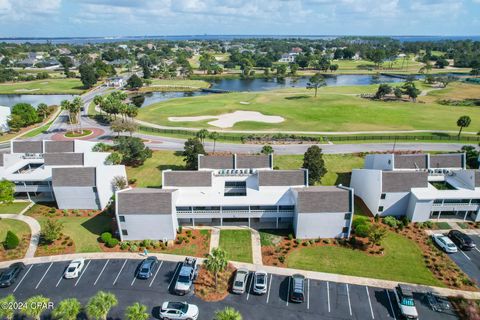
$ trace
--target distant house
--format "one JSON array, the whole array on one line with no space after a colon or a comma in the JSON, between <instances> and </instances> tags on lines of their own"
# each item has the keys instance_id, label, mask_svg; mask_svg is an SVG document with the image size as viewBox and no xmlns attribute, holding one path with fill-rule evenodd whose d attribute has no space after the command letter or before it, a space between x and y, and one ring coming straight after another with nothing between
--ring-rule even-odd
<instances>
[{"instance_id":1,"label":"distant house","mask_svg":"<svg viewBox=\"0 0 480 320\"><path fill-rule=\"evenodd\" d=\"M62 55L70 55L71 53L71 51L67 48L58 48L58 52Z\"/></svg>"},{"instance_id":2,"label":"distant house","mask_svg":"<svg viewBox=\"0 0 480 320\"><path fill-rule=\"evenodd\" d=\"M303 50L303 49L299 47L295 47L291 49L291 53L298 54L300 54Z\"/></svg>"},{"instance_id":3,"label":"distant house","mask_svg":"<svg viewBox=\"0 0 480 320\"><path fill-rule=\"evenodd\" d=\"M278 62L291 63L295 61L295 59L296 55L291 53L286 53L281 56L281 57L278 61Z\"/></svg>"},{"instance_id":4,"label":"distant house","mask_svg":"<svg viewBox=\"0 0 480 320\"><path fill-rule=\"evenodd\" d=\"M2 106L0 106L0 132L5 133L3 132L8 132L10 129L8 125L8 120L11 114L11 110L10 107Z\"/></svg>"},{"instance_id":5,"label":"distant house","mask_svg":"<svg viewBox=\"0 0 480 320\"><path fill-rule=\"evenodd\" d=\"M116 59L110 62L107 62L107 64L115 66L123 66L128 64L131 62L127 59Z\"/></svg>"},{"instance_id":6,"label":"distant house","mask_svg":"<svg viewBox=\"0 0 480 320\"><path fill-rule=\"evenodd\" d=\"M123 78L119 77L112 77L107 79L106 83L108 87L114 87L116 88L123 87L125 83Z\"/></svg>"},{"instance_id":7,"label":"distant house","mask_svg":"<svg viewBox=\"0 0 480 320\"><path fill-rule=\"evenodd\" d=\"M145 46L150 50L156 50L156 46L154 44L150 43L149 43Z\"/></svg>"},{"instance_id":8,"label":"distant house","mask_svg":"<svg viewBox=\"0 0 480 320\"><path fill-rule=\"evenodd\" d=\"M120 44L122 45L118 45L118 48L128 51L129 51L129 47L126 45L124 44Z\"/></svg>"}]
</instances>

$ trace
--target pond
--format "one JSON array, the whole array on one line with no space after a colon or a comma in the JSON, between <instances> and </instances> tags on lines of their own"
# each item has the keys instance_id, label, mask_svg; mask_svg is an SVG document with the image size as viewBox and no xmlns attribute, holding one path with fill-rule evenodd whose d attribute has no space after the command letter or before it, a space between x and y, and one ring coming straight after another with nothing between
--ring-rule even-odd
<instances>
[{"instance_id":1,"label":"pond","mask_svg":"<svg viewBox=\"0 0 480 320\"><path fill-rule=\"evenodd\" d=\"M257 91L262 91L295 87L304 88L309 80L309 77L288 78L280 80L275 78L269 79L260 78L250 79L220 79L211 81L211 89L240 92ZM342 86L365 85L384 83L393 83L405 81L404 79L395 77L367 75L327 75L325 78L327 86ZM145 100L141 107L175 98L188 97L211 94L207 92L154 92L145 94Z\"/></svg>"},{"instance_id":2,"label":"pond","mask_svg":"<svg viewBox=\"0 0 480 320\"><path fill-rule=\"evenodd\" d=\"M0 95L0 106L6 106L11 107L18 103L29 103L35 107L41 103L45 103L48 105L59 105L62 100L69 99L73 99L74 95L33 95L9 94L7 95Z\"/></svg>"}]
</instances>

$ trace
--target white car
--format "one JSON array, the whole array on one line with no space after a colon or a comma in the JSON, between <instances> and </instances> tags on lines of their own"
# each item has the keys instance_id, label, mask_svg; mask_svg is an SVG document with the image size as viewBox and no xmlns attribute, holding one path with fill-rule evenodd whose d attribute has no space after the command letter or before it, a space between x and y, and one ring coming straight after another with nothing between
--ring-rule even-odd
<instances>
[{"instance_id":1,"label":"white car","mask_svg":"<svg viewBox=\"0 0 480 320\"><path fill-rule=\"evenodd\" d=\"M164 320L198 320L199 310L197 306L192 304L188 304L187 302L163 302L160 312L160 318Z\"/></svg>"},{"instance_id":2,"label":"white car","mask_svg":"<svg viewBox=\"0 0 480 320\"><path fill-rule=\"evenodd\" d=\"M414 319L414 320L418 319L418 313L415 305L415 301L414 301L412 288L404 285L398 285L394 291L398 306L402 315L406 319Z\"/></svg>"},{"instance_id":3,"label":"white car","mask_svg":"<svg viewBox=\"0 0 480 320\"><path fill-rule=\"evenodd\" d=\"M254 273L253 280L253 289L254 293L259 294L265 294L267 291L267 284L268 274L264 271L257 271Z\"/></svg>"},{"instance_id":4,"label":"white car","mask_svg":"<svg viewBox=\"0 0 480 320\"><path fill-rule=\"evenodd\" d=\"M66 269L64 275L65 278L68 279L77 278L83 269L83 268L85 264L85 259L83 258L72 260Z\"/></svg>"},{"instance_id":5,"label":"white car","mask_svg":"<svg viewBox=\"0 0 480 320\"><path fill-rule=\"evenodd\" d=\"M433 241L444 251L447 253L456 253L458 250L456 245L452 242L450 238L442 234L433 234L432 237Z\"/></svg>"}]
</instances>

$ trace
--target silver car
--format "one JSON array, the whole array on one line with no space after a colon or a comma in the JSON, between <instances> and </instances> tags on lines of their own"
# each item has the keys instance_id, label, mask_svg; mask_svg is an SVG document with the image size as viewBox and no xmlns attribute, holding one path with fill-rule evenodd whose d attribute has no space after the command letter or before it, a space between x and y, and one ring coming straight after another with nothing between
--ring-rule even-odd
<instances>
[{"instance_id":1,"label":"silver car","mask_svg":"<svg viewBox=\"0 0 480 320\"><path fill-rule=\"evenodd\" d=\"M264 271L257 271L254 273L253 280L253 292L256 294L265 294L267 291L267 282L268 274Z\"/></svg>"},{"instance_id":2,"label":"silver car","mask_svg":"<svg viewBox=\"0 0 480 320\"><path fill-rule=\"evenodd\" d=\"M243 294L246 290L246 286L249 273L248 269L242 268L238 268L240 269L237 269L235 277L233 283L232 292L238 294Z\"/></svg>"}]
</instances>

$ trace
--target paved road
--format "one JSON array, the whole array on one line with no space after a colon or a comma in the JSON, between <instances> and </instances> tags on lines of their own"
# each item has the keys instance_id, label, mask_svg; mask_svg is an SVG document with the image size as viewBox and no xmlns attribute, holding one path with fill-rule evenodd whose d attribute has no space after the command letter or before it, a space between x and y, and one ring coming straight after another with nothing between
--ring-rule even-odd
<instances>
[{"instance_id":1,"label":"paved road","mask_svg":"<svg viewBox=\"0 0 480 320\"><path fill-rule=\"evenodd\" d=\"M185 301L199 305L200 311L200 319L212 319L215 311L230 305L240 311L245 319L349 319L376 320L400 319L399 311L395 304L395 297L393 291L380 288L306 279L305 302L301 304L288 303L287 294L291 284L288 277L269 274L268 279L268 293L259 297L251 293L251 276L247 284L248 292L243 295L230 295L222 301L213 303L204 302L192 294L182 297L172 295L172 288L179 271L179 263L162 261L153 272L154 276L147 280L138 280L134 276L140 260L116 259L108 260L87 260L85 269L78 279L64 280L62 275L68 263L67 261L28 265L18 282L8 288L0 289L0 297L12 293L16 296L17 300L22 301L34 295L41 294L51 298L54 303L66 298L77 297L84 305L91 296L100 290L113 292L119 300L118 306L113 309L109 316L114 319L122 318L126 307L138 301L148 306L153 318L158 318L158 307L164 301ZM422 320L449 320L458 319L453 313L444 314L433 312L426 306L422 295L416 295L416 305Z\"/></svg>"},{"instance_id":2,"label":"paved road","mask_svg":"<svg viewBox=\"0 0 480 320\"><path fill-rule=\"evenodd\" d=\"M464 251L460 250L456 253L453 254L449 254L450 258L473 280L474 280L477 285L480 285L480 236L469 235L475 243L476 243L477 247L470 251Z\"/></svg>"}]
</instances>

